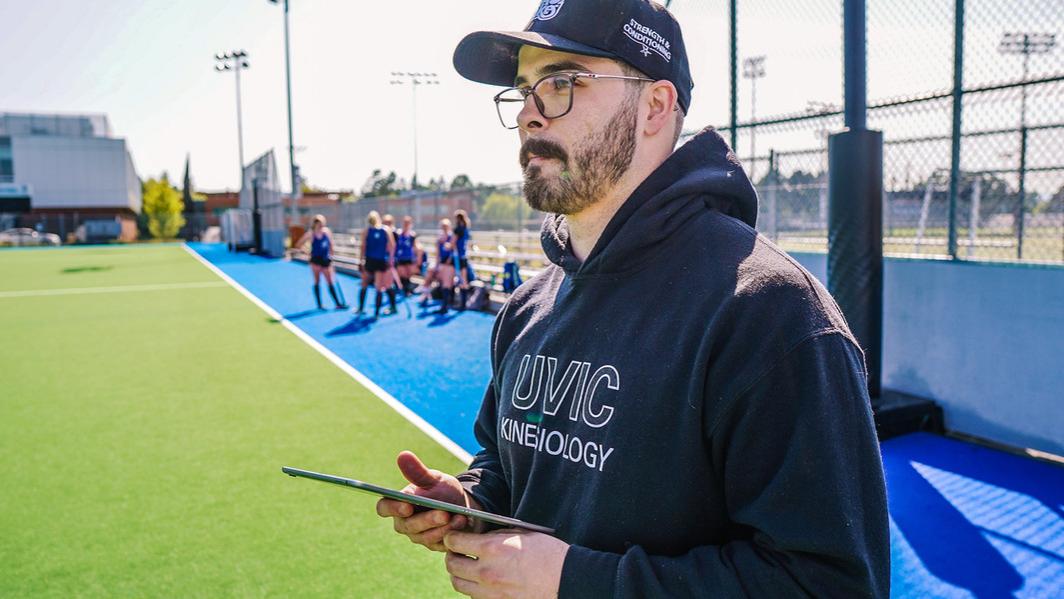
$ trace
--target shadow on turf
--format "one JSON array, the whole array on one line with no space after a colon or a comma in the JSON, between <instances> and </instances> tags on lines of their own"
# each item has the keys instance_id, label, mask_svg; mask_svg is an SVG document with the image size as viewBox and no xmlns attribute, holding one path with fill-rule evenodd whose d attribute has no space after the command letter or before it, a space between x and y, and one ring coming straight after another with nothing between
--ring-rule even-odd
<instances>
[{"instance_id":1,"label":"shadow on turf","mask_svg":"<svg viewBox=\"0 0 1064 599\"><path fill-rule=\"evenodd\" d=\"M1054 466L952 442L926 447L919 442L921 437L903 437L886 443L890 450L883 453L892 518L928 572L948 584L966 589L978 598L1011 597L1029 582L989 539L996 537L1041 557L1060 563L1064 562L1052 541L1034 534L1025 523L1040 519L1045 523L1047 513L1062 517L1060 506L1064 490ZM990 530L976 525L916 468L917 463L970 481L959 489L969 501L996 505L999 530ZM1026 496L1026 502L1010 499L1005 506L1001 497L1006 491ZM1000 528L1015 529L1015 533L1002 537Z\"/></svg>"},{"instance_id":2,"label":"shadow on turf","mask_svg":"<svg viewBox=\"0 0 1064 599\"><path fill-rule=\"evenodd\" d=\"M357 315L346 323L325 333L325 337L332 337L355 334L360 334L368 332L377 321L379 319L369 316L361 315Z\"/></svg>"},{"instance_id":3,"label":"shadow on turf","mask_svg":"<svg viewBox=\"0 0 1064 599\"><path fill-rule=\"evenodd\" d=\"M293 321L320 314L327 314L327 310L310 309L299 312L283 315L280 319L269 317L265 320L269 323L274 324L279 324L284 320Z\"/></svg>"},{"instance_id":4,"label":"shadow on turf","mask_svg":"<svg viewBox=\"0 0 1064 599\"><path fill-rule=\"evenodd\" d=\"M60 272L63 274L73 274L85 272L98 272L112 270L114 267L110 265L104 266L92 265L94 266L81 266L64 268Z\"/></svg>"},{"instance_id":5,"label":"shadow on turf","mask_svg":"<svg viewBox=\"0 0 1064 599\"><path fill-rule=\"evenodd\" d=\"M427 326L430 327L439 327L447 324L456 318L461 312L453 309L446 314L440 314L438 311L438 301L426 306L419 306L421 308L417 314L417 319L422 320L431 319Z\"/></svg>"}]
</instances>

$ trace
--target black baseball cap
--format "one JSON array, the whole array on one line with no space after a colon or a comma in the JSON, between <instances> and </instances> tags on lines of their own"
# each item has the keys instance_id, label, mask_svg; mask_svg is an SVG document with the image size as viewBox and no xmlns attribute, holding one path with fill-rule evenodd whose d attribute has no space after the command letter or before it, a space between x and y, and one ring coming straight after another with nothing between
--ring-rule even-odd
<instances>
[{"instance_id":1,"label":"black baseball cap","mask_svg":"<svg viewBox=\"0 0 1064 599\"><path fill-rule=\"evenodd\" d=\"M520 47L526 45L570 53L621 60L656 80L667 80L673 83L678 93L678 102L685 114L689 109L693 83L679 23L662 5L648 0L541 0L538 10L522 32L481 31L468 34L456 48L453 61L456 69L462 76L473 81L500 86L513 86L517 71L517 58Z\"/></svg>"}]
</instances>

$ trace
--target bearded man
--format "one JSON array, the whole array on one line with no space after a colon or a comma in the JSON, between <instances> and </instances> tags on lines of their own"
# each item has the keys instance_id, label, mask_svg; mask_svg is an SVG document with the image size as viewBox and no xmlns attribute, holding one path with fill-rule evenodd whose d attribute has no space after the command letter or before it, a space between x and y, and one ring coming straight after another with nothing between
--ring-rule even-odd
<instances>
[{"instance_id":1,"label":"bearded man","mask_svg":"<svg viewBox=\"0 0 1064 599\"><path fill-rule=\"evenodd\" d=\"M870 407L862 352L831 296L806 270L755 231L757 194L722 137L708 128L674 151L691 99L692 82L679 24L662 6L643 0L545 0L523 32L475 32L461 41L453 59L458 72L473 81L509 86L494 97L502 126L518 130L526 200L548 214L540 238L552 266L517 289L496 319L491 344L493 374L474 428L482 448L467 471L453 476L429 469L408 451L399 455L398 466L410 483L406 491L517 518L555 529L554 535L509 529L489 531L480 524L438 510L415 513L411 505L382 499L376 509L415 543L443 552L454 589L473 597L887 597L889 593L889 533L883 472Z\"/></svg>"}]
</instances>

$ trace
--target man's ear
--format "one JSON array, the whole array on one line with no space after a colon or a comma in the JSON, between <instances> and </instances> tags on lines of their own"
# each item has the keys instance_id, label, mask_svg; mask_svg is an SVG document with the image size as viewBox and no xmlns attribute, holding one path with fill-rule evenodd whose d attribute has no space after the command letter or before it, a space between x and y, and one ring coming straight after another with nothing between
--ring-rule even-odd
<instances>
[{"instance_id":1,"label":"man's ear","mask_svg":"<svg viewBox=\"0 0 1064 599\"><path fill-rule=\"evenodd\" d=\"M675 122L675 110L678 110L678 95L675 87L670 81L660 80L648 86L644 97L649 109L644 125L644 133L649 136L658 135L671 124Z\"/></svg>"}]
</instances>

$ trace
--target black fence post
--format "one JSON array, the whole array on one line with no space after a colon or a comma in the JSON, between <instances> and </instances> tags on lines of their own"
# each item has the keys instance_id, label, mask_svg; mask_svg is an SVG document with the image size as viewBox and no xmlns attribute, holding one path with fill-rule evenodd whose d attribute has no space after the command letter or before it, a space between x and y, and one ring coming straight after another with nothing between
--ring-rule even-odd
<instances>
[{"instance_id":1,"label":"black fence post","mask_svg":"<svg viewBox=\"0 0 1064 599\"><path fill-rule=\"evenodd\" d=\"M737 153L738 135L737 95L738 79L738 59L737 36L737 0L730 0L730 28L729 32L730 42L730 144L733 151Z\"/></svg>"},{"instance_id":2,"label":"black fence post","mask_svg":"<svg viewBox=\"0 0 1064 599\"><path fill-rule=\"evenodd\" d=\"M948 254L953 259L958 258L957 247L956 208L960 182L960 163L962 124L963 94L963 60L964 38L964 21L965 9L964 0L955 0L954 53L954 63L952 101L951 164L949 188L948 221ZM968 227L977 226L976 222L971 222Z\"/></svg>"},{"instance_id":3,"label":"black fence post","mask_svg":"<svg viewBox=\"0 0 1064 599\"><path fill-rule=\"evenodd\" d=\"M262 241L261 212L259 206L258 197L259 183L257 177L253 182L252 190L253 200L253 229L255 252L262 253Z\"/></svg>"},{"instance_id":4,"label":"black fence post","mask_svg":"<svg viewBox=\"0 0 1064 599\"><path fill-rule=\"evenodd\" d=\"M866 69L865 8L864 0L844 0L844 81L846 130L829 137L829 199L828 222L828 289L836 299L865 354L868 373L868 385L874 408L878 405L881 394L882 309L883 273L882 244L883 133L866 129Z\"/></svg>"},{"instance_id":5,"label":"black fence post","mask_svg":"<svg viewBox=\"0 0 1064 599\"><path fill-rule=\"evenodd\" d=\"M1025 183L1027 166L1026 167L1028 140L1028 130L1025 122L1021 129L1020 159L1019 174L1019 197L1017 209L1017 259L1023 260L1023 247L1025 222L1026 198L1026 187Z\"/></svg>"}]
</instances>

